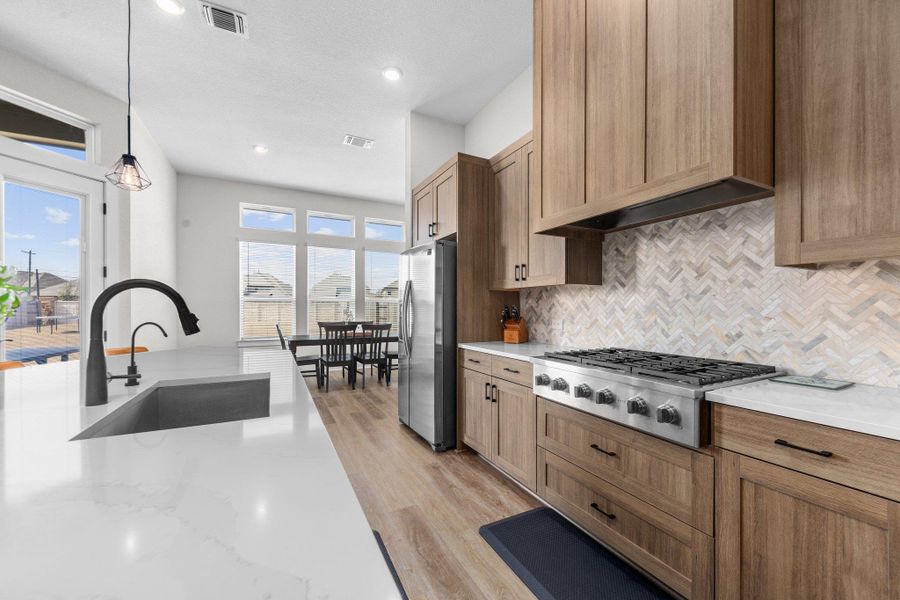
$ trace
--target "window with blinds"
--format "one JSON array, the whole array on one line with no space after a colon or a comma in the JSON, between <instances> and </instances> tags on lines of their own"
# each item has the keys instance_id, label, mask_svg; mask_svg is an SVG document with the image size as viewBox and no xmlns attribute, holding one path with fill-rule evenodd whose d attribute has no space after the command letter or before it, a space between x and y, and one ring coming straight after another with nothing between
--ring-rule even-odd
<instances>
[{"instance_id":1,"label":"window with blinds","mask_svg":"<svg viewBox=\"0 0 900 600\"><path fill-rule=\"evenodd\" d=\"M341 321L354 319L355 295L355 253L352 249L309 246L308 251L308 270L307 274L308 294L308 320L307 329L309 333L318 333L318 321Z\"/></svg>"},{"instance_id":2,"label":"window with blinds","mask_svg":"<svg viewBox=\"0 0 900 600\"><path fill-rule=\"evenodd\" d=\"M241 241L239 245L240 277L240 331L241 339L274 338L278 336L274 325L279 324L285 335L293 335L295 331L296 299L295 284L295 246L291 245Z\"/></svg>"},{"instance_id":3,"label":"window with blinds","mask_svg":"<svg viewBox=\"0 0 900 600\"><path fill-rule=\"evenodd\" d=\"M396 333L399 325L399 253L367 251L365 253L365 319L379 323L389 323L393 326L392 333Z\"/></svg>"}]
</instances>

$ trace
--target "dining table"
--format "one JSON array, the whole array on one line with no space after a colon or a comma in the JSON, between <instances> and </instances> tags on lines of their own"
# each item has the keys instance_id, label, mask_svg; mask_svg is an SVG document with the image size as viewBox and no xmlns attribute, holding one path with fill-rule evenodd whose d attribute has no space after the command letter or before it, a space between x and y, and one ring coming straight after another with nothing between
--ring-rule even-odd
<instances>
[{"instance_id":1,"label":"dining table","mask_svg":"<svg viewBox=\"0 0 900 600\"><path fill-rule=\"evenodd\" d=\"M326 340L325 337L318 334L299 334L285 336L285 340L291 353L296 353L297 348L302 347L320 346L321 345L343 343L345 340L337 339ZM399 336L395 334L384 336L377 338L370 335L366 335L361 332L357 332L348 337L351 343L355 345L370 343L377 341L389 343L399 342Z\"/></svg>"}]
</instances>

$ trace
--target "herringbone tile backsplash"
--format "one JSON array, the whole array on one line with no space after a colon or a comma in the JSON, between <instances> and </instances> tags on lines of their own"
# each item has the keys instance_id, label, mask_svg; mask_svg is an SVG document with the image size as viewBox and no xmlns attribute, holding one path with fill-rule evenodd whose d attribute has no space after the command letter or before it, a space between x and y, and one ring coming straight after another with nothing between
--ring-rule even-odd
<instances>
[{"instance_id":1,"label":"herringbone tile backsplash","mask_svg":"<svg viewBox=\"0 0 900 600\"><path fill-rule=\"evenodd\" d=\"M759 362L776 365L801 374L813 374L900 388L900 260L879 260L825 267L817 271L773 266L773 199L759 201L607 235L603 250L604 286L556 286L522 291L521 300L532 340L577 347L616 346L700 356Z\"/></svg>"}]
</instances>

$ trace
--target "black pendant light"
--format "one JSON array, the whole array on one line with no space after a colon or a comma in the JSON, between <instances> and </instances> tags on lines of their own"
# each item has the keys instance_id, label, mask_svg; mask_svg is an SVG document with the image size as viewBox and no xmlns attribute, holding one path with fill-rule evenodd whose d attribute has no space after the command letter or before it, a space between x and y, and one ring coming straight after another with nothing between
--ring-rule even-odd
<instances>
[{"instance_id":1,"label":"black pendant light","mask_svg":"<svg viewBox=\"0 0 900 600\"><path fill-rule=\"evenodd\" d=\"M131 0L128 0L128 30L127 53L127 89L128 101L127 126L127 153L123 154L120 158L106 175L108 181L120 188L129 191L141 191L151 186L151 181L137 159L131 152L131 25Z\"/></svg>"}]
</instances>

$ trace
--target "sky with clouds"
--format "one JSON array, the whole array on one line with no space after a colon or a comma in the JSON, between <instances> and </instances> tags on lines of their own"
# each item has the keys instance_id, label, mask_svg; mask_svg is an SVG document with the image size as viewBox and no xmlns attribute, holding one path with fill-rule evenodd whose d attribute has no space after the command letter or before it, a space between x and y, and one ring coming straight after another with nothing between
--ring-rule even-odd
<instances>
[{"instance_id":1,"label":"sky with clouds","mask_svg":"<svg viewBox=\"0 0 900 600\"><path fill-rule=\"evenodd\" d=\"M26 271L28 267L28 257L23 251L31 250L35 252L32 258L32 268L68 279L78 277L80 266L80 203L78 199L6 182L4 186L4 208L3 212L4 230L4 264L13 265L18 270Z\"/></svg>"}]
</instances>

